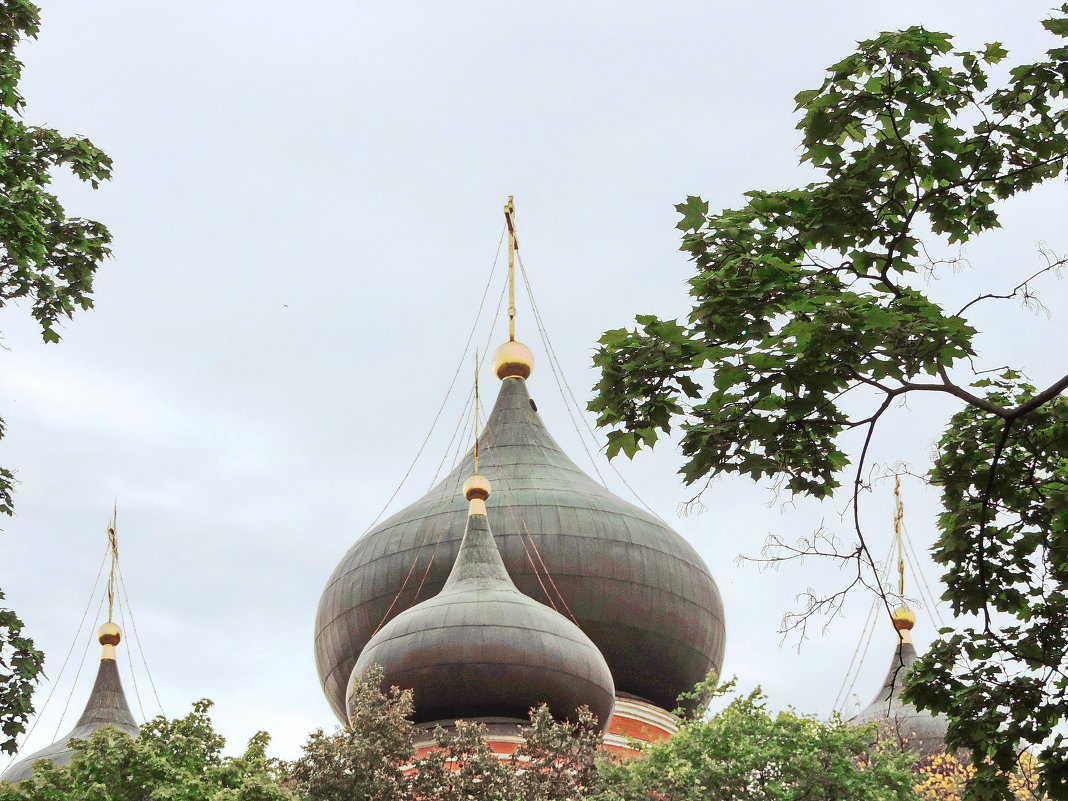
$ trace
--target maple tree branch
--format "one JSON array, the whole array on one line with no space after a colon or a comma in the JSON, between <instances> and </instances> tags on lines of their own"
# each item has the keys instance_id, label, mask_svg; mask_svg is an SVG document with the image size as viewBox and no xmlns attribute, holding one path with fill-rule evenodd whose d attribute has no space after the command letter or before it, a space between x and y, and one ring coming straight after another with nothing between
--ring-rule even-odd
<instances>
[{"instance_id":1,"label":"maple tree branch","mask_svg":"<svg viewBox=\"0 0 1068 801\"><path fill-rule=\"evenodd\" d=\"M1024 403L1008 411L1007 415L1002 415L1008 420L1015 420L1033 411L1068 389L1068 375L1065 375L1056 382Z\"/></svg>"},{"instance_id":2,"label":"maple tree branch","mask_svg":"<svg viewBox=\"0 0 1068 801\"><path fill-rule=\"evenodd\" d=\"M1011 292L1004 294L987 293L977 296L960 308L953 316L961 317L964 311L976 303L989 299L1011 299L1023 290L1025 300L1031 297L1027 289L1030 282L1047 272L1054 271L1068 263L1068 259L1062 259L1055 262L1051 262L1014 287Z\"/></svg>"}]
</instances>

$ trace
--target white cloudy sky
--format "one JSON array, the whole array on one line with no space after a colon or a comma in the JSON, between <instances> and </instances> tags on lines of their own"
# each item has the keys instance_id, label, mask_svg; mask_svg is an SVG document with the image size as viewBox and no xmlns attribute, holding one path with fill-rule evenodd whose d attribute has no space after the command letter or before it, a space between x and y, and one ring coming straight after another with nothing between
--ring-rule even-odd
<instances>
[{"instance_id":1,"label":"white cloudy sky","mask_svg":"<svg viewBox=\"0 0 1068 801\"><path fill-rule=\"evenodd\" d=\"M315 673L310 639L319 592L337 560L374 518L409 466L453 375L501 234L501 203L515 194L526 266L565 374L583 401L595 379L589 357L599 334L641 312L682 315L687 264L678 252L673 205L692 192L726 207L747 189L801 184L791 99L862 38L913 23L955 32L962 47L999 39L1019 58L1035 58L1050 43L1037 23L1050 2L749 3L398 3L80 2L47 2L40 41L22 48L29 120L88 135L115 159L115 180L94 194L64 179L57 183L70 212L106 221L115 235L114 257L99 271L96 308L65 325L60 346L42 345L23 308L0 312L0 411L9 427L0 462L18 470L17 512L0 537L0 583L58 674L97 571L112 501L118 499L123 566L145 652L166 713L182 714L197 697L216 699L216 723L235 749L257 728L271 731L279 756L294 756L309 729L334 725ZM842 501L785 505L743 480L721 481L705 494L706 513L679 519L678 455L668 447L618 466L629 482L701 551L723 591L729 628L725 671L766 689L774 706L830 713L870 602L858 597L838 621L797 648L775 632L804 589L834 590L845 577L819 562L764 574L736 557L757 552L770 532L796 539L822 524L847 536ZM1037 241L1066 252L1065 189L1059 184L1004 206L1004 229L969 246L970 269L941 276L930 289L949 300L1010 287L1038 266ZM1051 316L1000 305L975 312L989 366L1012 362L1040 383L1064 373L1066 286L1052 279L1042 286ZM933 398L901 410L877 446L877 459L923 466L950 406ZM518 328L540 361L530 386L551 429L581 465L585 458L547 364L524 299ZM463 391L453 399L396 505L425 491L460 413ZM935 509L929 492L915 481L905 486L909 528L920 550L931 541ZM88 625L29 748L52 741L88 633ZM880 628L855 690L865 704L883 674L892 635ZM889 544L890 487L884 483L868 501L864 512L881 551ZM84 701L95 644L63 726ZM155 709L143 675L137 674L146 713ZM921 613L920 642L934 629Z\"/></svg>"}]
</instances>

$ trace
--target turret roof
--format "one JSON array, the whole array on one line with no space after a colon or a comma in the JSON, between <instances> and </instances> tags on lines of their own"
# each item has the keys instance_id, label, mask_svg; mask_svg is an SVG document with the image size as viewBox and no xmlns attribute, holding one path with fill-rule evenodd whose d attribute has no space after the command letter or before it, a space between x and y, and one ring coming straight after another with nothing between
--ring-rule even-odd
<instances>
[{"instance_id":1,"label":"turret roof","mask_svg":"<svg viewBox=\"0 0 1068 801\"><path fill-rule=\"evenodd\" d=\"M115 659L106 657L101 659L96 679L85 708L73 729L50 745L17 761L0 776L0 781L15 783L31 775L33 763L41 759L47 759L59 766L70 764L73 752L69 744L72 739L88 739L95 732L104 726L111 725L133 737L137 736L139 728L133 717L125 696Z\"/></svg>"},{"instance_id":2,"label":"turret roof","mask_svg":"<svg viewBox=\"0 0 1068 801\"><path fill-rule=\"evenodd\" d=\"M880 722L886 732L892 733L907 748L920 756L928 756L946 750L944 741L948 725L946 718L925 710L921 711L901 698L905 676L919 656L912 642L909 630L905 629L899 633L899 642L894 652L882 687L872 702L848 722L856 727L874 721Z\"/></svg>"},{"instance_id":3,"label":"turret roof","mask_svg":"<svg viewBox=\"0 0 1068 801\"><path fill-rule=\"evenodd\" d=\"M614 705L614 687L608 665L593 643L572 620L519 592L508 573L493 538L482 499L472 500L472 510L456 561L440 593L395 617L370 640L353 669L353 679L365 679L372 665L379 664L384 670L383 684L415 690L415 722L424 723L462 719L502 719L525 720L531 708L545 702L557 719L573 718L579 706L587 705L605 727Z\"/></svg>"}]
</instances>

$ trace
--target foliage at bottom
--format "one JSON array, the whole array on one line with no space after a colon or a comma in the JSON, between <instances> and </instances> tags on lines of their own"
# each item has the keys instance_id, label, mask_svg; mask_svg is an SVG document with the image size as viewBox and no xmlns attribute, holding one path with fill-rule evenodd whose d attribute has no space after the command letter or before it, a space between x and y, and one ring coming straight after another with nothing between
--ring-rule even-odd
<instances>
[{"instance_id":1,"label":"foliage at bottom","mask_svg":"<svg viewBox=\"0 0 1068 801\"><path fill-rule=\"evenodd\" d=\"M764 696L758 690L735 698L722 710L706 720L688 719L670 740L648 746L640 759L602 765L603 789L597 801L801 801L808 798L823 801L914 801L916 778L912 772L913 757L894 742L876 739L874 726L851 728L837 716L829 722L787 711L773 714L767 710ZM730 683L714 693L723 697L731 688Z\"/></svg>"},{"instance_id":2,"label":"foliage at bottom","mask_svg":"<svg viewBox=\"0 0 1068 801\"><path fill-rule=\"evenodd\" d=\"M74 753L70 765L58 767L46 760L37 760L32 775L17 784L0 783L0 801L296 801L298 796L284 785L284 764L265 755L270 736L260 731L251 740L241 757L222 756L225 740L216 733L207 714L212 702L201 699L187 716L172 720L160 717L146 723L135 740L112 726L101 727L89 740L71 740Z\"/></svg>"}]
</instances>

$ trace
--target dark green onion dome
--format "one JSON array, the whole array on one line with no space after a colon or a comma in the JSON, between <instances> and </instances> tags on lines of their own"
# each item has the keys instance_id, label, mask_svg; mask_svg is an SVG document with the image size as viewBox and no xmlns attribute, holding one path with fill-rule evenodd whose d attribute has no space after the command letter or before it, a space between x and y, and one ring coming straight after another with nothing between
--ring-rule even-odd
<instances>
[{"instance_id":1,"label":"dark green onion dome","mask_svg":"<svg viewBox=\"0 0 1068 801\"><path fill-rule=\"evenodd\" d=\"M697 552L661 520L618 498L578 469L546 431L522 377L506 377L479 444L480 468L495 481L494 495L486 502L493 516L496 539L505 566L519 591L574 618L607 660L618 693L631 695L671 710L678 696L721 667L724 644L723 606L715 583ZM361 651L382 624L441 590L458 551L467 510L459 489L474 467L470 453L448 476L421 499L376 526L352 546L329 579L318 609L315 643L318 670L326 695L339 718L344 719L347 683Z\"/></svg>"},{"instance_id":2,"label":"dark green onion dome","mask_svg":"<svg viewBox=\"0 0 1068 801\"><path fill-rule=\"evenodd\" d=\"M398 614L369 640L352 671L352 681L365 680L373 664L383 667L383 687L396 686L414 691L414 722L423 723L492 718L526 721L531 708L545 702L556 719L574 719L579 706L588 706L603 727L607 726L615 701L612 676L602 654L580 628L566 617L516 590L495 544L482 499L472 500L471 513L456 561L440 593Z\"/></svg>"},{"instance_id":3,"label":"dark green onion dome","mask_svg":"<svg viewBox=\"0 0 1068 801\"><path fill-rule=\"evenodd\" d=\"M921 711L901 698L905 676L918 657L911 635L911 629L916 617L907 607L901 607L893 613L894 628L899 634L899 641L894 653L884 682L875 699L857 715L849 720L850 726L858 726L875 721L879 722L884 733L894 736L906 748L922 758L946 751L945 738L948 726L948 719L925 710Z\"/></svg>"},{"instance_id":4,"label":"dark green onion dome","mask_svg":"<svg viewBox=\"0 0 1068 801\"><path fill-rule=\"evenodd\" d=\"M47 759L60 767L69 764L74 753L69 744L72 739L87 739L104 726L113 726L133 737L138 735L139 729L132 715L123 690L114 655L114 647L118 641L118 627L113 624L104 624L100 631L100 640L104 647L104 656L101 660L96 680L84 711L72 730L52 744L14 763L0 777L0 782L16 783L30 776L35 760Z\"/></svg>"}]
</instances>

